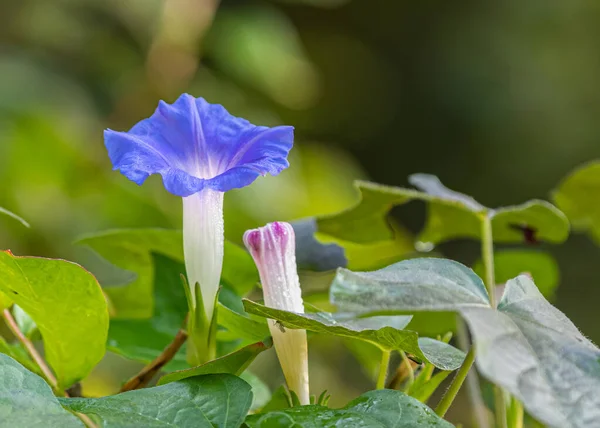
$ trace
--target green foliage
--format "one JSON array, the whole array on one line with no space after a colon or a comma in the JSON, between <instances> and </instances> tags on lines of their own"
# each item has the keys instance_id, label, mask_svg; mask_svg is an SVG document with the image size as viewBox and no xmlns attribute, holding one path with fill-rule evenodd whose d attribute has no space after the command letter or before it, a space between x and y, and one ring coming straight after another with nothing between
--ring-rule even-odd
<instances>
[{"instance_id":1,"label":"green foliage","mask_svg":"<svg viewBox=\"0 0 600 428\"><path fill-rule=\"evenodd\" d=\"M422 312L458 313L465 319L473 335L477 363L480 373L521 400L529 413L552 426L584 427L596 421L595 409L600 405L592 392L600 388L600 351L582 336L564 315L550 305L527 276L510 279L526 271L543 286L543 295L552 296L558 282L558 269L550 255L529 250L506 250L495 255L496 281L507 282L499 308L492 308L483 282L472 270L449 260L423 258L403 261L374 272L355 272L340 268L330 289L331 302L342 312L315 312L299 314L267 307L242 298L259 282L253 261L244 249L227 242L216 316L221 357L189 369L185 362L185 345L169 362L165 370L181 369L160 377L159 386L101 398L62 398L51 408L62 417L74 417L62 412L59 403L73 412L83 413L105 425L120 426L240 426L250 408L264 413L246 417L248 427L343 424L371 427L404 426L450 426L424 405L445 379L464 362L465 354L447 343L404 329L414 316L407 313L418 312L416 327L421 331L429 323L440 324L439 316L422 317ZM496 242L562 242L569 231L564 215L545 201L532 201L516 207L489 209L467 196L446 188L433 176L418 174L410 178L419 191L358 182L363 198L356 206L337 215L296 223L300 267L322 271L346 264L365 268L406 257L411 248L400 226L389 228L385 219L391 207L415 200L427 201L429 213L419 241L434 244L458 237L480 238L482 222L490 218ZM181 327L189 307L180 279L184 272L181 232L157 229L111 231L84 238L79 242L90 247L105 260L105 269L119 278L106 283L105 290L114 317L108 332L108 348L128 358L148 363L161 355ZM11 307L19 328L30 337L39 331L44 341L47 358L63 388L85 377L103 355L108 318L107 303L94 277L75 264L58 260L17 258L8 253L0 253L1 308ZM329 409L321 398L318 404L290 407L288 394L282 388L272 395L263 382L245 370L259 354L272 346L266 321L277 322L281 329L300 329L333 335L384 351L403 351L425 364L416 377L404 386L408 395L392 390L370 391L341 409ZM39 371L21 346L1 341L0 350ZM357 356L372 369L373 352L355 345ZM315 237L324 235L337 243L321 244ZM584 395L580 399L568 393L575 388ZM473 267L478 273L484 270L480 261ZM12 365L26 371L18 363L8 358ZM244 376L252 386L235 376ZM82 425L76 417L70 423ZM451 325L443 320L444 330Z\"/></svg>"},{"instance_id":2,"label":"green foliage","mask_svg":"<svg viewBox=\"0 0 600 428\"><path fill-rule=\"evenodd\" d=\"M508 282L503 296L496 310L490 307L483 283L471 270L460 264L449 260L424 258L405 261L371 273L356 273L340 269L331 289L333 301L343 310L380 312L393 312L452 310L459 312L467 322L474 336L478 368L482 374L517 397L532 415L551 426L566 426L581 427L592 426L599 419L600 397L594 392L600 389L600 350L584 337L564 315L546 301L532 281L525 275Z\"/></svg>"},{"instance_id":3,"label":"green foliage","mask_svg":"<svg viewBox=\"0 0 600 428\"><path fill-rule=\"evenodd\" d=\"M379 347L368 342L357 339L344 338L343 341L344 345L353 355L359 363L363 371L368 375L371 380L375 381L377 378L382 352Z\"/></svg>"},{"instance_id":4,"label":"green foliage","mask_svg":"<svg viewBox=\"0 0 600 428\"><path fill-rule=\"evenodd\" d=\"M162 255L151 253L151 259L154 272L152 276L154 281L153 294L154 307L152 316L147 319L112 319L108 335L108 349L129 359L148 363L158 356L167 346L183 325L188 308L183 287L181 283L180 274L186 271L183 264L172 260ZM168 369L182 369L187 367L185 349L181 349L172 360Z\"/></svg>"},{"instance_id":5,"label":"green foliage","mask_svg":"<svg viewBox=\"0 0 600 428\"><path fill-rule=\"evenodd\" d=\"M15 360L29 370L37 374L41 373L39 369L36 365L31 359L24 348L18 343L7 343L5 339L0 336L0 353L4 354L10 357Z\"/></svg>"},{"instance_id":6,"label":"green foliage","mask_svg":"<svg viewBox=\"0 0 600 428\"><path fill-rule=\"evenodd\" d=\"M0 293L0 310L3 310L10 307L13 303L9 296L1 292Z\"/></svg>"},{"instance_id":7,"label":"green foliage","mask_svg":"<svg viewBox=\"0 0 600 428\"><path fill-rule=\"evenodd\" d=\"M83 422L63 408L47 383L40 377L30 372L7 355L0 354L0 403L1 415L0 424L5 427L29 427L42 426L50 428L84 428Z\"/></svg>"},{"instance_id":8,"label":"green foliage","mask_svg":"<svg viewBox=\"0 0 600 428\"><path fill-rule=\"evenodd\" d=\"M492 218L493 235L496 242L519 243L526 241L524 229L532 230L536 240L558 243L563 242L568 235L569 225L565 216L548 202L535 200L518 206L489 209L480 204L471 197L448 189L441 184L437 177L425 174L416 174L410 177L410 182L421 190L384 186L378 184L360 181L356 182L356 186L360 192L361 199L354 207L335 215L318 218L318 232L343 240L358 243L367 243L392 239L393 235L385 218L393 206L402 205L413 200L420 200L426 202L428 207L428 215L426 223L418 238L419 242L435 244L457 238L480 238L480 219L484 214Z\"/></svg>"},{"instance_id":9,"label":"green foliage","mask_svg":"<svg viewBox=\"0 0 600 428\"><path fill-rule=\"evenodd\" d=\"M159 386L100 398L47 398L49 387L34 374L4 355L0 369L19 373L37 387L31 393L29 383L24 388L51 426L55 418L65 425L82 423L59 405L108 426L201 426L238 427L244 422L250 427L349 425L371 427L452 426L423 405L451 373L463 365L465 354L447 343L405 329L411 321L419 331L427 330L427 323L451 329L448 315L458 311L470 327L479 372L520 400L530 414L551 426L589 427L597 421L600 404L594 392L600 388L600 350L579 333L570 321L543 298L552 296L558 283L558 269L552 257L543 252L515 249L495 253L496 282L507 282L498 308L491 307L486 289L478 274L458 263L443 259L421 258L402 261L371 273L339 269L330 290L331 303L338 307L336 314L314 310L304 315L271 308L242 298L259 282L254 262L244 249L227 242L219 299L212 329L217 335L221 356L196 367L186 368L185 345L168 362L165 371L180 369L160 377ZM0 309L11 307L20 331L33 338L38 330L44 341L46 358L57 375L60 390L84 378L103 356L107 337L109 349L125 357L149 363L162 354L182 326L189 307L186 297L181 232L157 229L110 231L80 240L104 259L104 267L119 279L105 283L105 292L114 316L107 334L108 316L107 302L95 278L76 264L58 260L14 257L9 253L0 253ZM480 239L482 225L491 220L495 242L511 243L562 242L570 230L563 214L545 201L531 201L519 206L495 209L486 208L470 197L447 189L433 176L417 174L410 181L422 191L358 183L363 199L354 207L337 215L297 222L299 266L323 272L342 265L365 268L406 257L412 248L400 226L389 228L385 219L392 206L419 199L428 203L428 219L417 240L433 244L460 237ZM387 370L387 362L379 368L372 350L405 352L424 364L412 381L402 383L405 393L385 389L366 393L339 410L328 408L323 394L316 405L302 406L282 388L272 394L259 378L245 371L258 355L272 346L267 322L275 322L283 330L290 328L333 335L355 344L354 351L368 369ZM21 344L10 344L1 339L0 351L15 358L33 371L40 372ZM520 424L519 402L512 400L511 421ZM18 401L3 397L11 411L10 418L17 418ZM542 287L542 294L527 276L512 277L528 272ZM336 242L324 244L315 239L319 235ZM480 261L473 268L480 273L485 269ZM247 417L249 409L263 412ZM327 296L322 286L315 295Z\"/></svg>"},{"instance_id":10,"label":"green foliage","mask_svg":"<svg viewBox=\"0 0 600 428\"><path fill-rule=\"evenodd\" d=\"M16 257L8 252L0 252L0 289L29 314L38 327L43 339L46 358L54 370L60 388L65 388L86 377L104 355L108 326L108 313L106 303L100 287L94 277L78 265L67 261L29 257Z\"/></svg>"},{"instance_id":11,"label":"green foliage","mask_svg":"<svg viewBox=\"0 0 600 428\"><path fill-rule=\"evenodd\" d=\"M289 394L286 388L283 385L278 388L272 393L271 398L261 409L262 413L266 413L278 410L286 409L291 407L290 398Z\"/></svg>"},{"instance_id":12,"label":"green foliage","mask_svg":"<svg viewBox=\"0 0 600 428\"><path fill-rule=\"evenodd\" d=\"M504 295L498 308L492 308L480 281L465 268L453 265L438 269L417 261L405 270L354 274L341 271L334 285L334 301L363 313L344 314L328 301L332 270L341 266L355 272L379 269L455 238L481 239L481 221L491 219L494 246L565 241L570 224L600 244L600 160L581 166L559 184L551 199L563 213L542 200L494 210L463 194L445 188L435 177L421 174L410 178L417 190L357 182L362 200L348 210L334 215L355 197L348 180L374 173L392 183L406 170L429 164L450 179L472 179L470 187L487 200L519 200L573 160L595 150L600 106L593 90L600 66L596 60L597 2L508 2L431 8L427 2L364 2L344 0L276 0L272 2L232 2L222 9L204 8L198 22L197 2L117 1L21 1L2 4L0 76L0 175L3 183L2 204L18 209L35 227L29 231L25 220L0 207L0 247L79 260L81 249L69 245L75 235L107 225L150 227L180 225L180 199L164 191L159 177L150 177L141 189L110 169L99 129L126 129L150 112L157 98L174 99L179 90L203 96L258 124L278 124L281 118L298 129L290 169L279 176L258 180L249 189L227 192L225 232L238 243L244 230L277 219L305 218L296 223L297 258L304 298L333 314L245 313L242 300L258 282L255 265L242 247L227 243L217 316L219 358L184 373L242 372L269 336L268 319L281 315L281 328L301 328L336 336L310 347L312 392L318 394L326 382L335 402L344 403L367 383L347 367L347 356L339 351L339 342L349 342L365 368L379 369L381 349L410 348L439 359L439 366L457 365L452 348L420 336L456 331L464 343L469 335L453 325L461 316L468 322L481 375L505 388L509 428L543 426L526 414L523 425L519 398L530 412L553 428L600 427L598 349L544 299L554 300L582 323L594 317L596 271L586 263L598 255L576 239L559 255L566 288L557 293L559 269L544 247L500 249L493 255L494 267L473 264L474 273L496 282ZM352 426L391 427L452 426L397 391L371 391L341 409L317 405L291 408L284 386L273 393L247 370L240 375L251 387L232 375L196 376L153 388L100 398L55 399L28 351L0 321L0 418L0 427L84 427L82 421L60 405L85 411L98 427L207 426L243 426L248 411L263 413L247 417L248 426L301 427ZM155 229L109 231L82 240L103 260L97 270L82 262L103 286L111 317L107 348L144 364L159 356L181 326L187 309L178 273L184 273L181 232ZM58 373L62 387L88 374L104 352L107 321L105 301L91 276L65 261L36 259L38 266L20 266L21 260L0 254L0 310L9 309L19 328ZM111 355L83 384L83 395L113 394L131 364ZM453 376L427 363L402 390L424 403ZM389 216L391 209L424 203L428 218L416 239ZM473 419L462 402L449 417L467 426ZM161 371L185 368L185 345ZM406 38L405 28L426 28L426 37ZM257 363L271 386L278 370ZM450 245L448 254L472 255ZM593 320L584 331L597 336ZM345 149L360 155L359 163L346 154ZM412 311L409 330L403 322Z\"/></svg>"},{"instance_id":13,"label":"green foliage","mask_svg":"<svg viewBox=\"0 0 600 428\"><path fill-rule=\"evenodd\" d=\"M0 213L8 216L20 222L24 227L30 227L28 223L23 219L10 211L0 207ZM9 296L5 295L4 293L0 292L0 311L10 307L13 303Z\"/></svg>"},{"instance_id":14,"label":"green foliage","mask_svg":"<svg viewBox=\"0 0 600 428\"><path fill-rule=\"evenodd\" d=\"M104 426L117 428L136 427L158 428L168 426L186 428L238 428L244 420L252 402L252 394L250 386L238 377L226 374L212 374L187 379L161 386L127 392L103 398L61 398L60 403L72 411L100 418Z\"/></svg>"},{"instance_id":15,"label":"green foliage","mask_svg":"<svg viewBox=\"0 0 600 428\"><path fill-rule=\"evenodd\" d=\"M217 316L218 324L228 331L220 331L217 338L223 340L243 339L256 342L260 341L271 335L266 322L263 318L253 319L234 311L224 305L219 303L217 306Z\"/></svg>"},{"instance_id":16,"label":"green foliage","mask_svg":"<svg viewBox=\"0 0 600 428\"><path fill-rule=\"evenodd\" d=\"M297 407L249 416L246 420L246 424L251 428L277 428L301 426L312 427L347 426L369 428L383 428L452 427L452 425L440 418L430 409L418 401L398 391L386 390L379 390L365 393L342 408L337 410L318 405Z\"/></svg>"},{"instance_id":17,"label":"green foliage","mask_svg":"<svg viewBox=\"0 0 600 428\"><path fill-rule=\"evenodd\" d=\"M260 409L264 408L266 404L270 402L272 398L271 392L268 386L257 376L250 372L251 371L246 370L238 376L245 381L251 386L253 397L252 404L250 408L251 413L255 412Z\"/></svg>"},{"instance_id":18,"label":"green foliage","mask_svg":"<svg viewBox=\"0 0 600 428\"><path fill-rule=\"evenodd\" d=\"M153 278L155 270L153 264L152 253L157 253L179 262L183 262L183 240L181 231L161 229L125 229L109 231L83 237L77 243L88 246L105 259L119 268L136 274L135 280L123 286L106 288L105 292L109 297L115 312L114 318L148 318L152 316L154 307ZM221 283L233 289L240 295L244 295L258 283L258 276L252 259L243 249L230 242L226 242L222 276Z\"/></svg>"},{"instance_id":19,"label":"green foliage","mask_svg":"<svg viewBox=\"0 0 600 428\"><path fill-rule=\"evenodd\" d=\"M515 277L521 274L526 273L531 275L540 291L546 298L552 300L559 283L559 269L555 260L552 256L545 252L523 249L506 250L496 251L494 255L495 280L497 284L502 284ZM474 264L473 269L478 276L483 277L484 268L481 259Z\"/></svg>"},{"instance_id":20,"label":"green foliage","mask_svg":"<svg viewBox=\"0 0 600 428\"><path fill-rule=\"evenodd\" d=\"M250 365L257 355L270 348L272 345L272 340L268 340L246 346L231 353L215 359L199 366L170 373L164 376L159 380L158 384L161 385L199 375L218 373L227 373L237 375L241 375L244 370Z\"/></svg>"},{"instance_id":21,"label":"green foliage","mask_svg":"<svg viewBox=\"0 0 600 428\"><path fill-rule=\"evenodd\" d=\"M426 403L431 396L445 379L450 375L451 371L438 371L434 376L435 366L429 363L421 366L420 369L414 379L409 379L406 386L403 390L409 395L424 403ZM448 343L452 337L452 333L445 335L442 339L442 343Z\"/></svg>"},{"instance_id":22,"label":"green foliage","mask_svg":"<svg viewBox=\"0 0 600 428\"><path fill-rule=\"evenodd\" d=\"M562 180L558 187L553 193L553 198L558 207L564 212L569 219L574 229L589 233L596 243L600 243L600 203L597 196L600 192L600 161L595 161L586 164L576 169L568 176Z\"/></svg>"},{"instance_id":23,"label":"green foliage","mask_svg":"<svg viewBox=\"0 0 600 428\"><path fill-rule=\"evenodd\" d=\"M424 403L428 401L431 396L445 379L450 375L451 371L441 371L432 376L430 379L410 388L409 395L418 400Z\"/></svg>"},{"instance_id":24,"label":"green foliage","mask_svg":"<svg viewBox=\"0 0 600 428\"><path fill-rule=\"evenodd\" d=\"M416 239L423 249L456 238L482 239L482 226L491 225L494 243L561 243L570 232L566 215L546 201L533 200L517 206L489 209L467 195L448 189L434 176L416 173L409 180L418 190L356 182L362 198L356 205L340 213L319 218L310 217L295 223L298 265L315 300L337 313L322 312L306 302L309 313L301 314L270 308L243 298L259 283L252 257L242 248L226 241L218 306L210 330L218 339L219 357L188 369L185 344L167 363L158 386L100 398L55 398L48 385L35 374L40 372L35 352L22 337L19 344L0 339L0 406L12 425L44 423L49 426L83 426L74 413L85 414L100 425L118 427L141 426L273 427L348 425L370 427L452 426L424 405L454 369L465 376L473 360L446 342L418 335L433 328L454 330L454 312L463 317L472 334L477 366L480 374L512 395L509 408L496 411L508 411L513 426L522 424L522 405L532 416L551 426L581 428L594 425L599 419L600 350L582 335L568 318L546 301L554 295L559 279L557 263L547 253L525 249L509 249L494 253L495 281L505 284L499 306L493 308L481 277L486 268L479 260L472 270L451 260L423 258L402 261L370 273L339 269L330 289L330 303L323 285L338 266L364 270L418 255L409 233L386 218L392 207L417 200L426 202L428 211L425 226ZM85 237L78 242L91 248L102 260L95 271L104 278L104 294L93 276L76 264L60 260L14 257L10 252L0 253L0 309L10 309L21 332L33 340L39 331L44 342L45 356L58 378L59 391L86 377L104 354L107 339L109 349L129 359L149 363L161 357L183 324L189 308L183 261L182 233L172 229L114 230ZM348 342L362 364L385 381L388 359L379 361L379 352L400 351L423 363L415 375L389 383L406 391L385 390L369 391L339 410L327 407L328 396L324 393L310 405L301 407L295 394L280 388L273 393L257 376L245 371L258 355L272 346L267 322L276 322L279 329L300 329L337 336ZM600 241L600 215L588 191L600 186L598 163L576 171L560 185L553 197L578 229L585 229ZM461 384L454 382L451 394L445 394L443 415ZM108 330L108 307L114 317ZM0 212L25 222L0 207Z\"/></svg>"},{"instance_id":25,"label":"green foliage","mask_svg":"<svg viewBox=\"0 0 600 428\"><path fill-rule=\"evenodd\" d=\"M344 269L339 269L331 287L331 300L343 311L363 312L414 311L456 311L469 307L489 308L489 299L483 282L472 270L457 262L444 259L420 258L400 262L375 272L354 272Z\"/></svg>"},{"instance_id":26,"label":"green foliage","mask_svg":"<svg viewBox=\"0 0 600 428\"><path fill-rule=\"evenodd\" d=\"M449 345L433 339L418 337L417 333L403 329L410 321L411 317L403 316L376 316L365 318L358 318L344 314L340 316L324 312L300 314L270 308L248 300L244 300L244 305L247 312L277 321L286 328L299 329L304 329L315 332L329 334L347 338L358 339L374 344L383 350L403 350L424 361L430 362L439 368L446 370L454 370L460 366L464 358L464 353Z\"/></svg>"},{"instance_id":27,"label":"green foliage","mask_svg":"<svg viewBox=\"0 0 600 428\"><path fill-rule=\"evenodd\" d=\"M182 237L180 232L158 229L138 229L134 230L114 230L83 237L76 243L88 246L109 262L126 271L134 272L136 276L134 281L124 286L106 288L105 292L110 300L114 313L113 318L148 318L152 316L154 304L153 299L153 282L154 268L152 258L152 252L159 253L174 260L183 261Z\"/></svg>"}]
</instances>

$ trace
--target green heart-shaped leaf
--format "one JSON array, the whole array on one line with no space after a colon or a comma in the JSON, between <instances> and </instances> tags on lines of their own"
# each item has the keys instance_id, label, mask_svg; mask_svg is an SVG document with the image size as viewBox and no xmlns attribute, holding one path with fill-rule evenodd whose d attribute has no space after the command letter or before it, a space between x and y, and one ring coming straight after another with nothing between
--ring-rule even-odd
<instances>
[{"instance_id":1,"label":"green heart-shaped leaf","mask_svg":"<svg viewBox=\"0 0 600 428\"><path fill-rule=\"evenodd\" d=\"M487 208L468 196L449 189L442 185L437 177L426 174L416 174L410 177L411 183L423 191L381 185L362 181L355 182L362 198L356 205L341 213L319 218L317 222L319 232L341 240L362 244L393 239L393 235L386 218L392 207L414 200L426 201L428 208L427 222L418 239L422 244L435 244L452 239L461 238L480 239L482 217L487 216L491 218L495 242L515 243L532 240L541 240L556 243L563 242L568 235L569 225L565 215L550 203L544 201L534 200L521 205L494 209Z\"/></svg>"},{"instance_id":2,"label":"green heart-shaped leaf","mask_svg":"<svg viewBox=\"0 0 600 428\"><path fill-rule=\"evenodd\" d=\"M36 323L43 338L46 358L56 374L59 388L64 389L87 376L104 355L108 328L108 312L106 302L99 285L93 276L77 264L65 261L32 257L15 257L9 252L0 252L0 290L11 297Z\"/></svg>"}]
</instances>

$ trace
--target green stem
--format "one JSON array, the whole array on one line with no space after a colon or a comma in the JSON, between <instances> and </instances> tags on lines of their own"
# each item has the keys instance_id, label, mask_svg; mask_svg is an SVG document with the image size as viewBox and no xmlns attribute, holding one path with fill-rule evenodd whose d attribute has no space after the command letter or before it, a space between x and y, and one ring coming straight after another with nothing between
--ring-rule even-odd
<instances>
[{"instance_id":1,"label":"green stem","mask_svg":"<svg viewBox=\"0 0 600 428\"><path fill-rule=\"evenodd\" d=\"M20 330L16 321L13 317L9 309L5 309L2 313L2 317L3 317L7 326L16 338L23 346L31 358L40 369L46 380L57 393L64 395L64 393L58 389L58 384L56 378L42 357L38 352L32 342Z\"/></svg>"},{"instance_id":2,"label":"green stem","mask_svg":"<svg viewBox=\"0 0 600 428\"><path fill-rule=\"evenodd\" d=\"M488 410L481 395L481 390L477 370L472 370L467 374L466 385L466 389L472 409L474 413L475 425L478 428L489 428L490 422L488 414ZM457 316L457 336L459 347L463 351L468 352L469 346L469 336L468 329L464 320Z\"/></svg>"},{"instance_id":3,"label":"green stem","mask_svg":"<svg viewBox=\"0 0 600 428\"><path fill-rule=\"evenodd\" d=\"M485 285L489 296L490 306L495 309L497 307L495 295L495 287L496 289L494 266L494 253L491 216L487 212L482 218L481 241L482 251L482 255L485 273L484 278ZM502 390L499 386L494 386L495 408L496 424L497 428L507 428L506 411L506 404L504 394Z\"/></svg>"},{"instance_id":4,"label":"green stem","mask_svg":"<svg viewBox=\"0 0 600 428\"><path fill-rule=\"evenodd\" d=\"M438 416L443 417L451 405L465 380L474 361L475 355L474 346L470 350L467 354L463 363L456 374L449 388L436 408L435 411Z\"/></svg>"},{"instance_id":5,"label":"green stem","mask_svg":"<svg viewBox=\"0 0 600 428\"><path fill-rule=\"evenodd\" d=\"M426 381L427 381L431 380L435 367L433 364L429 363L430 364L427 364L424 370L424 377Z\"/></svg>"},{"instance_id":6,"label":"green stem","mask_svg":"<svg viewBox=\"0 0 600 428\"><path fill-rule=\"evenodd\" d=\"M499 428L508 428L507 422L506 411L506 402L503 390L499 386L495 385L494 390L495 411L496 427Z\"/></svg>"},{"instance_id":7,"label":"green stem","mask_svg":"<svg viewBox=\"0 0 600 428\"><path fill-rule=\"evenodd\" d=\"M524 411L523 406L515 397L511 397L509 408L508 417L508 426L511 428L523 428Z\"/></svg>"},{"instance_id":8,"label":"green stem","mask_svg":"<svg viewBox=\"0 0 600 428\"><path fill-rule=\"evenodd\" d=\"M376 386L376 389L384 389L390 359L391 351L382 350L382 354L378 378Z\"/></svg>"},{"instance_id":9,"label":"green stem","mask_svg":"<svg viewBox=\"0 0 600 428\"><path fill-rule=\"evenodd\" d=\"M487 213L486 215L482 217L481 242L481 249L484 268L485 272L484 281L489 297L490 305L492 308L496 308L495 289L496 285L495 282L494 259L492 228L491 219Z\"/></svg>"}]
</instances>

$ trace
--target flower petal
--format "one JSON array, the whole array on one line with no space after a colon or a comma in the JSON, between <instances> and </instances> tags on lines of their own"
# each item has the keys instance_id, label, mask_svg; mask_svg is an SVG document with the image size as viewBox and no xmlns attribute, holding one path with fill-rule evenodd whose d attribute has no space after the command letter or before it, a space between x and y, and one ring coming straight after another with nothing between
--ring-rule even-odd
<instances>
[{"instance_id":1,"label":"flower petal","mask_svg":"<svg viewBox=\"0 0 600 428\"><path fill-rule=\"evenodd\" d=\"M183 197L191 195L200 191L206 187L206 180L195 177L180 169L171 167L172 161L156 148L143 140L129 133L106 130L104 134L105 142L114 169L118 169L129 179L139 185L143 184L149 175L157 173L162 175L165 188L171 193Z\"/></svg>"},{"instance_id":2,"label":"flower petal","mask_svg":"<svg viewBox=\"0 0 600 428\"><path fill-rule=\"evenodd\" d=\"M188 196L205 188L222 191L243 187L251 183L260 175L277 174L288 166L287 156L293 144L293 127L283 126L271 128L254 125L244 119L232 116L221 105L211 104L202 99L183 94L172 105L161 101L153 116L138 123L128 132L105 131L105 143L114 168L120 170L127 178L141 185L149 175L157 173L162 175L165 186L168 191L179 196Z\"/></svg>"}]
</instances>

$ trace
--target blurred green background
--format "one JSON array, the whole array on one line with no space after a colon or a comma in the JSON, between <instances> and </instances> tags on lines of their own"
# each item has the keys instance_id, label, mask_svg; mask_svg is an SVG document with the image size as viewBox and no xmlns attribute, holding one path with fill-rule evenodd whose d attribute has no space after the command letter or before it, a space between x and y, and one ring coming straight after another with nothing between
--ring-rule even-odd
<instances>
[{"instance_id":1,"label":"blurred green background","mask_svg":"<svg viewBox=\"0 0 600 428\"><path fill-rule=\"evenodd\" d=\"M125 130L152 113L160 98L172 103L182 91L202 97L260 125L289 124L296 127L296 143L289 168L278 177L268 177L226 196L226 235L239 243L243 230L275 220L288 220L338 211L355 201L352 179L365 178L392 185L405 185L408 174L424 171L438 175L447 186L470 194L487 206L516 204L535 197L547 199L552 188L575 166L600 156L600 48L600 3L593 0L468 1L322 0L236 1L198 0L22 0L0 2L0 205L26 218L33 226L26 230L9 218L0 217L0 246L19 254L81 259L81 250L71 244L79 234L120 227L180 227L180 199L168 194L155 176L140 188L112 170L101 138L103 129ZM600 251L586 236L574 235L562 246L549 248L560 264L561 282L555 303L596 343L600 342L600 323L598 318ZM342 404L371 385L354 358L331 338L314 338L312 374L317 390L327 388L334 393L333 404ZM99 394L108 392L133 368L116 359L108 362L89 388ZM441 247L443 254L469 264L477 258L477 243L455 242ZM393 212L410 230L417 231L423 223L424 207L413 204ZM453 418L469 423L455 410ZM275 364L272 358L261 365Z\"/></svg>"}]
</instances>

